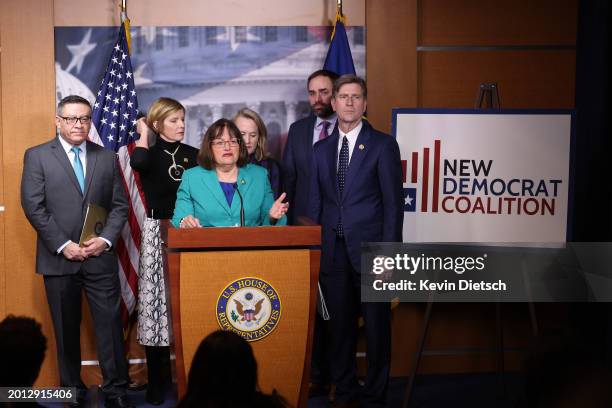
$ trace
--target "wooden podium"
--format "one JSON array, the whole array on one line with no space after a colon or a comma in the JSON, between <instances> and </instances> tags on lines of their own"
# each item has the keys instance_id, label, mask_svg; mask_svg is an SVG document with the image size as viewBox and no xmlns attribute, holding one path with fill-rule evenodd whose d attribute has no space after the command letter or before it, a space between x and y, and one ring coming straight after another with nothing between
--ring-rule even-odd
<instances>
[{"instance_id":1,"label":"wooden podium","mask_svg":"<svg viewBox=\"0 0 612 408\"><path fill-rule=\"evenodd\" d=\"M211 332L221 328L234 330L238 325L244 338L250 338L258 366L259 385L262 392L271 393L274 388L294 406L307 407L311 347L315 316L320 255L320 226L217 228L178 229L168 227L167 221L162 227L164 238L171 303L171 317L179 400L185 394L187 377L193 356L202 339Z\"/></svg>"}]
</instances>

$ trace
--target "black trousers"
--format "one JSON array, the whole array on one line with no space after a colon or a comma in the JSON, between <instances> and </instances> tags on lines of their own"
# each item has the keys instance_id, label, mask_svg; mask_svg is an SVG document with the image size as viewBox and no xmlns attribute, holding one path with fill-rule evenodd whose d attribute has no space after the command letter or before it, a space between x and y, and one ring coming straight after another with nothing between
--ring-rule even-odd
<instances>
[{"instance_id":1,"label":"black trousers","mask_svg":"<svg viewBox=\"0 0 612 408\"><path fill-rule=\"evenodd\" d=\"M44 276L45 287L54 327L60 376L60 386L77 387L82 392L86 389L80 375L81 363L80 334L82 293L84 289L94 323L95 337L98 358L103 378L102 389L106 397L114 398L125 394L128 382L128 369L124 349L123 334L120 313L120 287L116 257L108 253L104 253L97 257L84 261L79 271L75 275L52 276Z\"/></svg>"},{"instance_id":2,"label":"black trousers","mask_svg":"<svg viewBox=\"0 0 612 408\"><path fill-rule=\"evenodd\" d=\"M314 384L323 385L329 385L331 380L330 366L329 361L330 336L329 329L329 322L324 320L317 311L315 318L315 324L314 329L311 362L310 382Z\"/></svg>"},{"instance_id":3,"label":"black trousers","mask_svg":"<svg viewBox=\"0 0 612 408\"><path fill-rule=\"evenodd\" d=\"M331 348L330 352L331 360L332 381L336 384L336 403L352 402L359 399L362 406L385 406L390 367L391 345L391 315L389 303L365 303L360 301L360 274L351 265L344 240L337 239L334 252L332 269L321 272L320 280L330 314ZM367 362L368 367L364 386L360 396L356 373L356 346L358 326L358 317L360 310L364 319L365 327Z\"/></svg>"}]
</instances>

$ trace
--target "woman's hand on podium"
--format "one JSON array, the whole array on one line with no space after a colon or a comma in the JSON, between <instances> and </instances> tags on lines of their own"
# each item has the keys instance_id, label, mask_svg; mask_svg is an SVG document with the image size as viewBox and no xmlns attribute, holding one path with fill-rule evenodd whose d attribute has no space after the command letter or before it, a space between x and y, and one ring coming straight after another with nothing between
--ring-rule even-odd
<instances>
[{"instance_id":1,"label":"woman's hand on podium","mask_svg":"<svg viewBox=\"0 0 612 408\"><path fill-rule=\"evenodd\" d=\"M185 217L180 221L179 228L192 228L201 227L201 225L198 219L191 215L188 215Z\"/></svg>"}]
</instances>

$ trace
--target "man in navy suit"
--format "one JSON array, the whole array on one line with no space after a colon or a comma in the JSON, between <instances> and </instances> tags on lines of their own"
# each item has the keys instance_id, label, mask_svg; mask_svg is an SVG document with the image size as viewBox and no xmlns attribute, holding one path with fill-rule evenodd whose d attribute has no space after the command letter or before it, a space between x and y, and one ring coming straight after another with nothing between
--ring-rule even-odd
<instances>
[{"instance_id":1,"label":"man in navy suit","mask_svg":"<svg viewBox=\"0 0 612 408\"><path fill-rule=\"evenodd\" d=\"M312 114L291 124L284 152L283 163L284 190L287 194L287 201L291 203L288 215L288 224L293 225L298 224L298 218L307 215L310 183L310 172L312 164L313 145L318 141L325 138L331 134L336 124L336 115L331 105L333 82L339 77L336 73L326 70L317 70L310 75L307 83L309 104L312 110Z\"/></svg>"},{"instance_id":2,"label":"man in navy suit","mask_svg":"<svg viewBox=\"0 0 612 408\"><path fill-rule=\"evenodd\" d=\"M338 116L338 126L331 136L315 145L314 150L310 194L309 215L322 226L322 249L320 281L331 318L332 379L336 386L336 404L351 406L359 401L364 406L384 406L390 366L390 308L388 303L369 303L360 301L361 242L400 242L402 238L403 210L402 170L399 148L395 139L374 129L362 117L366 109L367 88L364 80L354 75L344 75L335 81L331 103ZM356 362L355 358L358 318L360 312L365 322L368 369L363 389L360 396L356 375Z\"/></svg>"},{"instance_id":3,"label":"man in navy suit","mask_svg":"<svg viewBox=\"0 0 612 408\"><path fill-rule=\"evenodd\" d=\"M335 127L337 118L331 104L333 82L339 77L336 73L326 70L319 70L314 72L308 77L307 86L309 103L313 113L309 116L293 123L290 127L283 159L284 190L287 194L287 201L291 203L288 214L288 224L295 225L299 223L299 218L307 215L310 183L310 172L312 164L313 146L316 142L329 136ZM328 393L330 380L327 343L329 342L326 324L318 312L316 316L312 352L310 380L311 385L310 392L312 396Z\"/></svg>"}]
</instances>

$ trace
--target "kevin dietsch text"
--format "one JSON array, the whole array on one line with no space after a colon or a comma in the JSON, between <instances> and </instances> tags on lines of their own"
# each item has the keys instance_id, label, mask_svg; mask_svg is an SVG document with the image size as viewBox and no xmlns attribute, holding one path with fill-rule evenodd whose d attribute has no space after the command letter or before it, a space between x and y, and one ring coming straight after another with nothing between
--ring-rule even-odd
<instances>
[{"instance_id":1,"label":"kevin dietsch text","mask_svg":"<svg viewBox=\"0 0 612 408\"><path fill-rule=\"evenodd\" d=\"M420 272L451 272L457 275L462 275L467 272L481 272L486 268L487 253L480 256L426 256L422 253L418 256L411 256L407 254L397 254L393 257L385 256L378 256L373 259L372 268L372 273L381 277L373 281L373 289L377 291L414 291L459 292L465 291L470 292L503 292L507 290L507 284L501 280L495 281L489 281L469 279L447 280L416 279L414 280L402 279L398 281L387 281L383 274L391 272L401 272L414 275Z\"/></svg>"},{"instance_id":2,"label":"kevin dietsch text","mask_svg":"<svg viewBox=\"0 0 612 408\"><path fill-rule=\"evenodd\" d=\"M461 279L455 282L451 282L445 279L443 282L436 282L426 279L422 279L418 281L402 280L398 282L387 282L380 279L373 281L373 289L379 291L430 291L445 292L468 291L507 291L507 285L501 279L496 282L476 281L469 279Z\"/></svg>"}]
</instances>

